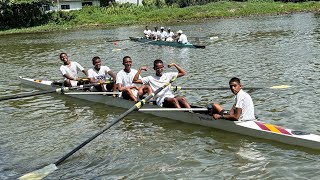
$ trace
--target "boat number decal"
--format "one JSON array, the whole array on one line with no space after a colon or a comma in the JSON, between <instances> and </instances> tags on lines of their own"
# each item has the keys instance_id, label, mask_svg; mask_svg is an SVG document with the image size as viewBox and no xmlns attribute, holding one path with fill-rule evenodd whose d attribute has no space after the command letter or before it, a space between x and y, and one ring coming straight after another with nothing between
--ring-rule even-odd
<instances>
[{"instance_id":1,"label":"boat number decal","mask_svg":"<svg viewBox=\"0 0 320 180\"><path fill-rule=\"evenodd\" d=\"M255 123L263 130L274 132L280 134L293 135L285 129L279 126L274 125L270 124L266 124L261 122L256 121Z\"/></svg>"},{"instance_id":2,"label":"boat number decal","mask_svg":"<svg viewBox=\"0 0 320 180\"><path fill-rule=\"evenodd\" d=\"M34 80L35 82L39 83L43 80Z\"/></svg>"},{"instance_id":3,"label":"boat number decal","mask_svg":"<svg viewBox=\"0 0 320 180\"><path fill-rule=\"evenodd\" d=\"M310 133L299 131L291 131L292 134L297 135L309 135Z\"/></svg>"}]
</instances>

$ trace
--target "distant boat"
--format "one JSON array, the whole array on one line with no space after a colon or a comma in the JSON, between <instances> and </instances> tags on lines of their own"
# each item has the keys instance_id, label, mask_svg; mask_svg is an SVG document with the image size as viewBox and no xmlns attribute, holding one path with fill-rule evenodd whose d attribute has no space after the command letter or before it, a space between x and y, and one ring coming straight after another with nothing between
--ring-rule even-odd
<instances>
[{"instance_id":1,"label":"distant boat","mask_svg":"<svg viewBox=\"0 0 320 180\"><path fill-rule=\"evenodd\" d=\"M130 37L129 36L130 40L143 43L146 44L151 44L163 46L181 47L192 48L205 48L205 46L203 45L196 45L191 43L187 43L185 44L179 43L175 41L163 41L157 40L147 39L143 37Z\"/></svg>"}]
</instances>

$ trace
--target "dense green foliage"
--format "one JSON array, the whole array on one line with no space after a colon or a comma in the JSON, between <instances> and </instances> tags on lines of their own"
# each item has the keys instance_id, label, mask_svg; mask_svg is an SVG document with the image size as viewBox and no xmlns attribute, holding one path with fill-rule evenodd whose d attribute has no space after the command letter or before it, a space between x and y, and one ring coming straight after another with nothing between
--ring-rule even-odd
<instances>
[{"instance_id":1,"label":"dense green foliage","mask_svg":"<svg viewBox=\"0 0 320 180\"><path fill-rule=\"evenodd\" d=\"M0 29L13 29L5 32L3 30L0 34L9 33L24 32L29 30L17 30L11 28L34 27L29 29L30 32L39 31L49 31L59 29L99 26L130 25L139 23L144 24L164 22L186 21L194 19L214 18L254 15L273 14L312 11L320 11L320 1L312 1L301 3L289 3L275 2L272 0L250 0L244 2L209 0L147 0L143 0L150 3L143 6L137 6L133 4L119 4L113 3L106 7L100 7L86 6L80 10L74 11L61 11L49 13L44 13L37 9L45 0L35 0L31 3L20 3L16 4L12 3L4 3L10 0L0 0L0 18L1 22ZM176 3L182 1L187 2L192 5L181 9L181 4ZM31 11L22 11L18 8L12 8L21 6L34 9ZM218 1L203 5L194 5L201 2L205 3L208 1ZM159 3L151 3L157 1Z\"/></svg>"},{"instance_id":2,"label":"dense green foliage","mask_svg":"<svg viewBox=\"0 0 320 180\"><path fill-rule=\"evenodd\" d=\"M13 1L7 0L1 0L0 3L0 29L8 29L13 28L30 27L45 24L49 21L50 17L50 15L45 13L42 9L42 5L51 3L47 0L28 0L30 1L22 0L17 0Z\"/></svg>"},{"instance_id":3,"label":"dense green foliage","mask_svg":"<svg viewBox=\"0 0 320 180\"><path fill-rule=\"evenodd\" d=\"M237 2L221 1L200 6L192 6L184 8L181 8L173 6L159 8L155 6L136 6L132 4L114 4L113 6L100 8L101 7L86 7L78 11L73 11L69 12L64 15L66 21L54 22L59 24L80 25L102 25L106 24L111 25L128 25L138 23L161 22L176 21L216 17L244 16L248 15L257 14L286 13L308 11L320 11L320 2L293 3L289 3L267 2L264 0L264 2Z\"/></svg>"}]
</instances>

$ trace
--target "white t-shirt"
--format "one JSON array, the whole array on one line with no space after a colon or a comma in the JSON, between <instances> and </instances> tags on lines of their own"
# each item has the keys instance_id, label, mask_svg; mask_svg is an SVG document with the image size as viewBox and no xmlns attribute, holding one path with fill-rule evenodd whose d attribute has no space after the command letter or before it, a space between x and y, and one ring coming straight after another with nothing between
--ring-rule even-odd
<instances>
[{"instance_id":1,"label":"white t-shirt","mask_svg":"<svg viewBox=\"0 0 320 180\"><path fill-rule=\"evenodd\" d=\"M170 37L174 36L174 34L171 30L169 34L169 31L167 34L167 38Z\"/></svg>"},{"instance_id":2,"label":"white t-shirt","mask_svg":"<svg viewBox=\"0 0 320 180\"><path fill-rule=\"evenodd\" d=\"M235 107L237 108L241 108L242 110L241 114L238 120L238 121L249 120L253 120L255 119L254 110L254 105L251 96L247 93L241 89L237 94L235 97Z\"/></svg>"},{"instance_id":3,"label":"white t-shirt","mask_svg":"<svg viewBox=\"0 0 320 180\"><path fill-rule=\"evenodd\" d=\"M155 75L153 76L149 76L142 78L141 79L143 83L144 84L148 84L152 88L153 92L162 87L167 83L174 77L177 77L178 73L179 72L167 72L169 73L165 73L160 77ZM157 94L154 98L156 98L156 101L159 106L162 106L164 99L164 98L168 97L169 98L173 98L174 96L173 92L171 90L171 84L165 88Z\"/></svg>"},{"instance_id":4,"label":"white t-shirt","mask_svg":"<svg viewBox=\"0 0 320 180\"><path fill-rule=\"evenodd\" d=\"M152 32L150 31L152 30L144 30L144 35L148 37L150 36Z\"/></svg>"},{"instance_id":5,"label":"white t-shirt","mask_svg":"<svg viewBox=\"0 0 320 180\"><path fill-rule=\"evenodd\" d=\"M181 34L178 40L178 42L182 43L183 44L184 44L188 43L187 36L185 34Z\"/></svg>"},{"instance_id":6,"label":"white t-shirt","mask_svg":"<svg viewBox=\"0 0 320 180\"><path fill-rule=\"evenodd\" d=\"M67 74L73 78L77 78L78 77L78 73L79 69L81 71L85 70L84 69L79 63L71 61L70 64L71 65L61 65L60 70L62 74L63 75ZM65 80L67 79L66 77Z\"/></svg>"},{"instance_id":7,"label":"white t-shirt","mask_svg":"<svg viewBox=\"0 0 320 180\"><path fill-rule=\"evenodd\" d=\"M167 32L165 31L161 32L160 31L161 39L162 40L164 41L167 36Z\"/></svg>"},{"instance_id":8,"label":"white t-shirt","mask_svg":"<svg viewBox=\"0 0 320 180\"><path fill-rule=\"evenodd\" d=\"M117 73L116 80L116 84L122 84L123 87L126 87L135 85L137 84L133 83L133 79L135 75L137 72L138 71L134 69L130 69L132 70L128 73L123 70L122 70ZM131 89L132 92L135 97L139 96L138 95L138 91L135 89ZM120 97L123 95L121 94L118 96ZM139 79L141 79L141 76L139 76Z\"/></svg>"},{"instance_id":9,"label":"white t-shirt","mask_svg":"<svg viewBox=\"0 0 320 180\"><path fill-rule=\"evenodd\" d=\"M134 69L130 69L132 70L128 73L123 70L119 71L117 74L116 80L116 84L122 84L123 87L132 86L132 85L136 85L137 84L133 83L133 79L134 77L137 72L138 71ZM139 79L141 79L141 76L139 76Z\"/></svg>"},{"instance_id":10,"label":"white t-shirt","mask_svg":"<svg viewBox=\"0 0 320 180\"><path fill-rule=\"evenodd\" d=\"M89 69L88 72L88 77L90 78L94 78L96 80L101 80L106 81L106 80L108 76L109 78L108 73L111 69L109 67L105 66L101 66L99 71L98 71L94 68Z\"/></svg>"},{"instance_id":11,"label":"white t-shirt","mask_svg":"<svg viewBox=\"0 0 320 180\"><path fill-rule=\"evenodd\" d=\"M161 38L161 34L159 30L155 31L154 32L153 30L152 35L158 39Z\"/></svg>"}]
</instances>

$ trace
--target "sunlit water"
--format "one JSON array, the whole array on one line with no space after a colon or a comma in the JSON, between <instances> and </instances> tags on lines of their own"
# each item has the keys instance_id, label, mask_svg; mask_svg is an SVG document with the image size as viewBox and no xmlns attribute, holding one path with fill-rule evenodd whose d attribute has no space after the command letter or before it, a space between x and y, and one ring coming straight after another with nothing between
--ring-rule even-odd
<instances>
[{"instance_id":1,"label":"sunlit water","mask_svg":"<svg viewBox=\"0 0 320 180\"><path fill-rule=\"evenodd\" d=\"M320 50L320 15L311 13L280 16L252 17L214 20L184 24L155 24L169 27L175 31L181 29L189 36L189 40L195 43L207 45L205 49L183 49L171 47L162 47L128 41L119 41L117 48L112 40L119 39L126 39L130 36L141 36L144 26L134 26L111 29L68 31L32 34L0 36L0 96L36 91L33 87L22 86L17 76L55 80L61 79L59 68L61 63L58 58L59 52L66 52L72 60L77 61L87 69L91 67L92 56L101 56L104 64L116 72L122 69L122 56L131 55L136 70L142 65L147 65L151 69L141 75L145 76L153 73L152 61L159 58L167 63L174 62L183 67L188 72L187 76L178 79L175 84L182 86L227 87L230 78L236 76L240 78L244 87L261 87L265 89L250 93L254 101L257 115L262 121L312 133L320 134L319 118ZM47 179L232 179L319 179L320 175L319 171L320 165L319 152L307 149L230 133L210 128L186 124L139 113L133 113L58 166L58 170L48 176ZM55 95L43 95L38 96L0 102L0 179L11 179L53 163L91 136L114 118L126 110ZM193 105L204 105L214 101L220 102L227 108L231 107L234 98L230 91L180 91ZM291 85L291 88L281 90L268 89L276 85ZM202 37L198 42L190 37ZM176 71L167 67L165 71Z\"/></svg>"}]
</instances>

